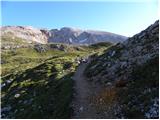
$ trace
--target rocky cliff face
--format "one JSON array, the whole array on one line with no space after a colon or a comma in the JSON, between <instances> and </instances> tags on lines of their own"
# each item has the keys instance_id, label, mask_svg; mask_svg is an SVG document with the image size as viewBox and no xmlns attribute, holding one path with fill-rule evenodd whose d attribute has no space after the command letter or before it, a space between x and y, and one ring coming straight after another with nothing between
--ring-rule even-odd
<instances>
[{"instance_id":1,"label":"rocky cliff face","mask_svg":"<svg viewBox=\"0 0 160 120\"><path fill-rule=\"evenodd\" d=\"M126 37L119 35L107 32L95 31L91 31L87 30L85 31L77 29L74 29L65 27L59 30L57 30L55 29L50 31L51 35L49 38L49 42L65 43L74 44L92 44L100 42L109 42L114 43L121 42L125 40L126 40L127 37Z\"/></svg>"},{"instance_id":2,"label":"rocky cliff face","mask_svg":"<svg viewBox=\"0 0 160 120\"><path fill-rule=\"evenodd\" d=\"M35 42L43 44L47 43L49 34L47 30L42 30L28 26L25 27L21 26L4 26L6 27L2 27L0 28L1 32L2 37L3 36L8 36L6 37L10 36L14 41L15 36L16 37L26 40L28 43Z\"/></svg>"},{"instance_id":3,"label":"rocky cliff face","mask_svg":"<svg viewBox=\"0 0 160 120\"><path fill-rule=\"evenodd\" d=\"M126 40L127 37L111 33L106 32L94 31L84 31L82 30L65 27L60 29L61 30L55 29L49 30L39 29L31 27L15 26L7 26L5 27L1 27L1 35L4 36L9 36L14 39L16 37L26 40L28 43L35 42L43 44L45 44L49 42L59 43L76 44L91 44L101 42L110 42L115 43L120 42Z\"/></svg>"},{"instance_id":4,"label":"rocky cliff face","mask_svg":"<svg viewBox=\"0 0 160 120\"><path fill-rule=\"evenodd\" d=\"M123 43L119 43L112 47L107 50L102 56L94 57L91 63L86 70L86 74L91 81L101 83L105 88L110 86L116 89L118 89L117 93L119 99L119 107L115 109L120 111L115 111L115 115L119 115L119 117L132 118L158 118L158 102L157 104L158 98L158 70L159 40L159 21L157 21L146 29L130 38Z\"/></svg>"}]
</instances>

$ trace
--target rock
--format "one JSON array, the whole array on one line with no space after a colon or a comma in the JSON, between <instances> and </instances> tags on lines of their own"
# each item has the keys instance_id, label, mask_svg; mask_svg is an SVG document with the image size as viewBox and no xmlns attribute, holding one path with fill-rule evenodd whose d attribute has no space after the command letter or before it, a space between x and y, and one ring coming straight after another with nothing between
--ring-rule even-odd
<instances>
[{"instance_id":1,"label":"rock","mask_svg":"<svg viewBox=\"0 0 160 120\"><path fill-rule=\"evenodd\" d=\"M113 57L115 55L116 51L114 51L111 53L111 57Z\"/></svg>"},{"instance_id":2,"label":"rock","mask_svg":"<svg viewBox=\"0 0 160 120\"><path fill-rule=\"evenodd\" d=\"M20 97L20 94L15 94L14 98L15 97L16 98Z\"/></svg>"},{"instance_id":3,"label":"rock","mask_svg":"<svg viewBox=\"0 0 160 120\"><path fill-rule=\"evenodd\" d=\"M77 61L78 64L80 64L80 61Z\"/></svg>"},{"instance_id":4,"label":"rock","mask_svg":"<svg viewBox=\"0 0 160 120\"><path fill-rule=\"evenodd\" d=\"M9 112L11 110L11 106L9 105L7 106L2 108L1 111L2 112Z\"/></svg>"},{"instance_id":5,"label":"rock","mask_svg":"<svg viewBox=\"0 0 160 120\"><path fill-rule=\"evenodd\" d=\"M111 63L107 63L109 64L106 66L110 67L111 65Z\"/></svg>"},{"instance_id":6,"label":"rock","mask_svg":"<svg viewBox=\"0 0 160 120\"><path fill-rule=\"evenodd\" d=\"M97 67L97 63L96 65L93 66L89 69L95 69Z\"/></svg>"},{"instance_id":7,"label":"rock","mask_svg":"<svg viewBox=\"0 0 160 120\"><path fill-rule=\"evenodd\" d=\"M146 32L141 32L143 33L139 34L138 39L142 39L146 34Z\"/></svg>"},{"instance_id":8,"label":"rock","mask_svg":"<svg viewBox=\"0 0 160 120\"><path fill-rule=\"evenodd\" d=\"M107 82L106 85L107 86L112 86L112 83L111 82Z\"/></svg>"},{"instance_id":9,"label":"rock","mask_svg":"<svg viewBox=\"0 0 160 120\"><path fill-rule=\"evenodd\" d=\"M46 29L46 33L42 32L40 29L34 28L30 26L22 27L24 26L4 26L6 27L2 27L0 28L2 32L1 35L6 35L8 32L8 37L10 33L11 35L12 33L12 37L13 39L18 37L19 38L20 38L29 43L30 42L32 41L33 43L33 41L36 42L43 44L47 43L47 37L48 39L47 35L48 37L48 32ZM45 31L44 29L43 31Z\"/></svg>"},{"instance_id":10,"label":"rock","mask_svg":"<svg viewBox=\"0 0 160 120\"><path fill-rule=\"evenodd\" d=\"M22 103L22 100L19 100L18 103Z\"/></svg>"},{"instance_id":11,"label":"rock","mask_svg":"<svg viewBox=\"0 0 160 120\"><path fill-rule=\"evenodd\" d=\"M102 86L106 87L114 85L113 87L117 87L116 89L120 90L129 91L130 97L129 96L127 92L126 93L124 92L130 100L125 103L125 105L122 109L122 111L124 107L125 110L130 109L130 106L134 106L133 110L130 111L132 111L137 110L135 111L139 110L145 114L143 117L150 118L158 118L159 111L158 110L159 105L157 99L157 104L155 101L153 102L150 101L154 95L157 95L157 93L153 93L153 86L146 86L149 88L145 88L146 83L140 82L134 83L139 80L138 75L138 67L141 68L141 66L148 65L149 62L150 61L156 58L158 59L159 51L159 40L158 42L159 36L158 38L159 32L158 27L157 21L156 23L152 25L146 29L130 38L121 44L114 45L113 47L107 49L102 55L95 57L94 61L95 65L92 65L89 69L91 74L92 72L96 73L93 78L89 78L94 81L98 81ZM140 100L138 99L141 99L142 95L147 95L145 94L151 94L151 96L149 95L149 99L147 101L153 103L152 105L148 103L144 107L144 103ZM157 72L153 73L155 70L150 69L152 70L147 74L150 74L150 76L156 76ZM122 115L120 110L119 113L117 111L116 113L119 119ZM148 77L150 81L149 85L151 81L151 85L153 80L157 78ZM140 71L140 75L141 73L143 77L143 71ZM155 86L157 86L157 83L153 83L155 88ZM97 68L99 68L100 72L98 71L96 72ZM134 87L134 85L139 87L138 89ZM156 62L158 68L158 61L157 63ZM135 90L137 92L134 92L134 88ZM145 111L149 108L147 112ZM142 90L143 91L138 91L138 90ZM120 49L120 53L119 55L119 51ZM157 91L157 87L155 91ZM118 91L116 92L120 94ZM149 64L151 67L152 65ZM141 94L137 93L140 92ZM155 63L152 64L154 65ZM138 83L139 85L136 84ZM128 115L124 116L125 117Z\"/></svg>"},{"instance_id":12,"label":"rock","mask_svg":"<svg viewBox=\"0 0 160 120\"><path fill-rule=\"evenodd\" d=\"M121 62L121 64L120 68L123 69L121 68L126 68L127 66L127 62L125 61L123 62Z\"/></svg>"},{"instance_id":13,"label":"rock","mask_svg":"<svg viewBox=\"0 0 160 120\"><path fill-rule=\"evenodd\" d=\"M157 27L151 31L153 35L154 34L158 34L158 32L159 28Z\"/></svg>"},{"instance_id":14,"label":"rock","mask_svg":"<svg viewBox=\"0 0 160 120\"><path fill-rule=\"evenodd\" d=\"M14 112L15 113L19 112L18 111L17 108Z\"/></svg>"},{"instance_id":15,"label":"rock","mask_svg":"<svg viewBox=\"0 0 160 120\"><path fill-rule=\"evenodd\" d=\"M112 37L115 36L115 35L105 33L107 32L92 31L84 30L86 31L71 28L65 27L58 30L56 29L50 30L51 35L50 36L48 40L49 40L49 42L63 43L74 44L92 44L98 42L96 41L102 42L106 41L110 42L110 39L112 39L112 41L117 42L123 41L123 38L125 41L126 37L121 36L117 35L119 36L116 35L118 37Z\"/></svg>"},{"instance_id":16,"label":"rock","mask_svg":"<svg viewBox=\"0 0 160 120\"><path fill-rule=\"evenodd\" d=\"M101 66L105 67L107 64L108 63L105 63Z\"/></svg>"},{"instance_id":17,"label":"rock","mask_svg":"<svg viewBox=\"0 0 160 120\"><path fill-rule=\"evenodd\" d=\"M125 47L123 43L118 43L116 46L120 49L124 48Z\"/></svg>"},{"instance_id":18,"label":"rock","mask_svg":"<svg viewBox=\"0 0 160 120\"><path fill-rule=\"evenodd\" d=\"M78 109L81 111L83 111L84 108L82 106Z\"/></svg>"},{"instance_id":19,"label":"rock","mask_svg":"<svg viewBox=\"0 0 160 120\"><path fill-rule=\"evenodd\" d=\"M143 47L144 46L137 46L135 49L135 53L138 53L142 51Z\"/></svg>"},{"instance_id":20,"label":"rock","mask_svg":"<svg viewBox=\"0 0 160 120\"><path fill-rule=\"evenodd\" d=\"M145 117L148 118L158 118L159 116L159 103L158 105L159 100L160 99L156 98L152 100L153 102L153 103L150 107L149 111L145 113Z\"/></svg>"},{"instance_id":21,"label":"rock","mask_svg":"<svg viewBox=\"0 0 160 120\"><path fill-rule=\"evenodd\" d=\"M4 46L3 49L10 49L12 47L8 45L9 46Z\"/></svg>"},{"instance_id":22,"label":"rock","mask_svg":"<svg viewBox=\"0 0 160 120\"><path fill-rule=\"evenodd\" d=\"M12 82L12 80L6 80L6 81L8 84Z\"/></svg>"},{"instance_id":23,"label":"rock","mask_svg":"<svg viewBox=\"0 0 160 120\"><path fill-rule=\"evenodd\" d=\"M150 26L149 27L147 31L149 31L149 32L153 30L155 29L153 28L159 27L159 21L158 19L155 23Z\"/></svg>"},{"instance_id":24,"label":"rock","mask_svg":"<svg viewBox=\"0 0 160 120\"><path fill-rule=\"evenodd\" d=\"M101 98L98 100L101 102L104 100Z\"/></svg>"},{"instance_id":25,"label":"rock","mask_svg":"<svg viewBox=\"0 0 160 120\"><path fill-rule=\"evenodd\" d=\"M5 87L6 85L6 83L2 83L4 84L1 84L1 88Z\"/></svg>"},{"instance_id":26,"label":"rock","mask_svg":"<svg viewBox=\"0 0 160 120\"><path fill-rule=\"evenodd\" d=\"M46 52L47 49L41 45L38 44L34 46L34 49L41 53L44 52Z\"/></svg>"}]
</instances>

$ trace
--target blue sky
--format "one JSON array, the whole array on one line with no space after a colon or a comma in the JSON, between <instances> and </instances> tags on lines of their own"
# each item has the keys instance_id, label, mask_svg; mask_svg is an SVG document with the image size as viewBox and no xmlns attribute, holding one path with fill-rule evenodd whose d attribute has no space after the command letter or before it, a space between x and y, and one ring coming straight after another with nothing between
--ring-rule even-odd
<instances>
[{"instance_id":1,"label":"blue sky","mask_svg":"<svg viewBox=\"0 0 160 120\"><path fill-rule=\"evenodd\" d=\"M114 0L114 2L108 1L94 1L89 0L87 1L79 1L75 2L71 1L46 1L25 1L17 1L10 0L6 1L3 1L1 4L2 11L1 15L2 25L17 25L32 26L40 28L49 28L47 29L66 27L71 27L83 29L89 29L106 31L115 33L127 36L131 36L139 32L147 27L158 19L158 0L148 0L139 2L131 0L130 2L122 1L118 0L118 1Z\"/></svg>"}]
</instances>

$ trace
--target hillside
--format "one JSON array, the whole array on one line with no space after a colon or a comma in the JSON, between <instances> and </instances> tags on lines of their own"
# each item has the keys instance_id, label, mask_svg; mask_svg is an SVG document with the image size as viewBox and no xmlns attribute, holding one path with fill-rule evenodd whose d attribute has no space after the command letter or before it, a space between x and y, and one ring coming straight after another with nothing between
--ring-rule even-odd
<instances>
[{"instance_id":1,"label":"hillside","mask_svg":"<svg viewBox=\"0 0 160 120\"><path fill-rule=\"evenodd\" d=\"M71 110L70 104L72 100L73 90L73 82L72 77L78 65L81 58L88 56L97 52L103 52L103 50L109 47L112 43L100 43L95 45L89 46L75 46L63 44L44 44L46 45L38 44L30 44L26 47L18 47L12 48L2 49L2 59L1 63L2 67L1 69L2 73L1 86L1 107L2 105L1 114L1 118L70 118Z\"/></svg>"},{"instance_id":2,"label":"hillside","mask_svg":"<svg viewBox=\"0 0 160 120\"><path fill-rule=\"evenodd\" d=\"M111 112L114 116L111 117L116 118L159 118L159 107L158 103L159 99L159 62L158 64L159 58L159 21L157 21L146 29L130 38L126 41L122 43L119 43L113 46L108 49L101 55L93 57L91 63L86 67L85 74L88 78L88 80L97 85L101 86L102 89L100 93L97 93L99 97L99 104L102 100L104 105L101 105L102 109L108 106Z\"/></svg>"},{"instance_id":3,"label":"hillside","mask_svg":"<svg viewBox=\"0 0 160 120\"><path fill-rule=\"evenodd\" d=\"M45 29L40 29L29 26L5 26L0 28L1 32L1 36L4 38L6 37L10 37L11 39L9 40L14 41L17 39L17 38L22 41L28 43L39 43L43 44L52 43L59 43L76 44L76 45L83 44L92 44L100 42L108 42L115 43L123 41L127 39L127 37L120 35L119 35L112 33L100 31L96 31L84 30L75 29L67 27L64 27L58 30L59 29L53 29L49 30Z\"/></svg>"}]
</instances>

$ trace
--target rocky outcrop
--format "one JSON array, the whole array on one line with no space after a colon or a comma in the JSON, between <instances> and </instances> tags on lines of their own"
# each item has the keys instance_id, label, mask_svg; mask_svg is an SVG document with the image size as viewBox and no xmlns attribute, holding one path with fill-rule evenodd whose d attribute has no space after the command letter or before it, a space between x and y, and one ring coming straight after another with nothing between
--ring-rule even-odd
<instances>
[{"instance_id":1,"label":"rocky outcrop","mask_svg":"<svg viewBox=\"0 0 160 120\"><path fill-rule=\"evenodd\" d=\"M10 37L13 41L17 38L23 39L29 43L35 42L38 43L44 44L52 42L54 43L58 43L77 44L91 44L101 42L108 42L115 43L120 42L126 40L127 37L107 32L94 31L90 31L86 30L87 31L82 30L65 27L61 28L60 30L56 29L49 30L41 29L34 28L29 26L25 27L21 26L4 26L6 27L1 27L1 36L5 36Z\"/></svg>"},{"instance_id":2,"label":"rocky outcrop","mask_svg":"<svg viewBox=\"0 0 160 120\"><path fill-rule=\"evenodd\" d=\"M36 43L46 44L48 40L48 36L49 36L48 30L33 28L34 27L29 26L23 27L25 26L4 26L6 27L2 27L0 28L1 32L2 37L3 36L8 36L6 37L10 36L13 40L18 37L19 38L26 40L27 43L38 42Z\"/></svg>"},{"instance_id":3,"label":"rocky outcrop","mask_svg":"<svg viewBox=\"0 0 160 120\"><path fill-rule=\"evenodd\" d=\"M153 100L158 98L158 67L159 45L159 21L157 21L146 29L130 38L122 43L119 43L106 50L104 54L98 57L94 57L92 61L86 70L86 76L92 81L96 83L101 83L105 87L111 86L120 89L117 93L122 97L120 104L121 108L116 108L117 110L121 110L122 112L118 112L118 117L123 118L123 117L130 118L158 118L158 107L153 107L155 106ZM148 93L142 94L143 91L148 91L146 90L150 89L151 97ZM148 103L144 104L140 100L146 98ZM124 103L123 99L127 98L125 105ZM121 94L124 93L125 95Z\"/></svg>"},{"instance_id":4,"label":"rocky outcrop","mask_svg":"<svg viewBox=\"0 0 160 120\"><path fill-rule=\"evenodd\" d=\"M119 43L107 50L106 51L104 54L95 59L95 61L97 61L93 68L91 66L90 70L92 71L92 68L96 73L95 69L97 70L102 68L103 66L103 70L101 74L105 74L102 76L107 79L106 80L111 80L121 79L124 75L125 74L125 78L122 79L124 79L128 79L128 77L126 77L126 74L131 72L134 67L132 66L141 65L149 60L153 58L159 54L159 46L158 42L159 38L159 21L156 21L155 24L152 25L145 30L135 35L124 42L123 43ZM115 74L119 71L121 71L121 74ZM104 72L108 74L106 74L102 73ZM101 82L105 82L104 80ZM94 75L94 74L95 73L91 74Z\"/></svg>"},{"instance_id":5,"label":"rocky outcrop","mask_svg":"<svg viewBox=\"0 0 160 120\"><path fill-rule=\"evenodd\" d=\"M49 42L62 43L74 44L75 43L79 41L75 41L76 39L82 32L81 30L75 29L65 27L63 28L59 29L61 30L55 29L50 30L50 33Z\"/></svg>"}]
</instances>

